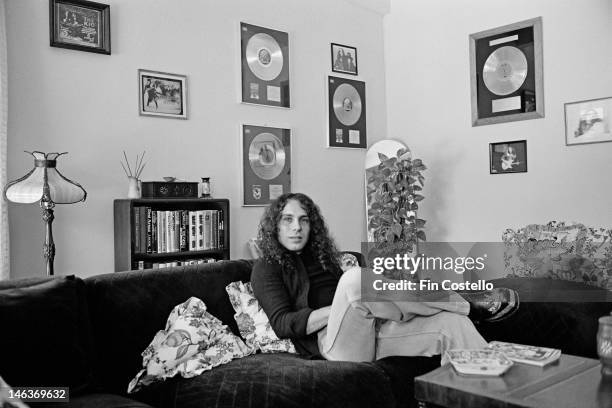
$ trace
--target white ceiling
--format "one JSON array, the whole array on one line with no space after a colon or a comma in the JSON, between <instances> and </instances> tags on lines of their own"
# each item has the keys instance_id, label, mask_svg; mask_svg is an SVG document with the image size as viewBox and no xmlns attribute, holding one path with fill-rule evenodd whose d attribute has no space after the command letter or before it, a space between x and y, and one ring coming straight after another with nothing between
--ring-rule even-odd
<instances>
[{"instance_id":1,"label":"white ceiling","mask_svg":"<svg viewBox=\"0 0 612 408\"><path fill-rule=\"evenodd\" d=\"M382 15L389 13L390 9L390 0L346 0L347 2L352 3L356 5L376 12Z\"/></svg>"}]
</instances>

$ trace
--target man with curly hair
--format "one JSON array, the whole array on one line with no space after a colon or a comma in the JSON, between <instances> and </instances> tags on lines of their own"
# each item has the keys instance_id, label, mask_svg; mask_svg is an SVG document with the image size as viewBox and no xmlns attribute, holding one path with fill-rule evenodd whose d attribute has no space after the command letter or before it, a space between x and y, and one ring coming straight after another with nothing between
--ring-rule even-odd
<instances>
[{"instance_id":1,"label":"man with curly hair","mask_svg":"<svg viewBox=\"0 0 612 408\"><path fill-rule=\"evenodd\" d=\"M255 264L251 278L252 288L278 337L291 339L299 353L307 357L349 361L373 361L390 355L427 356L442 354L444 363L444 351L453 348L483 348L487 343L477 331L468 316L471 304L453 291L448 293L448 301L429 302L425 301L363 301L361 295L361 268L355 267L343 273L338 262L338 251L317 205L306 195L299 193L289 193L281 196L269 206L261 220L258 234L262 256Z\"/></svg>"}]
</instances>

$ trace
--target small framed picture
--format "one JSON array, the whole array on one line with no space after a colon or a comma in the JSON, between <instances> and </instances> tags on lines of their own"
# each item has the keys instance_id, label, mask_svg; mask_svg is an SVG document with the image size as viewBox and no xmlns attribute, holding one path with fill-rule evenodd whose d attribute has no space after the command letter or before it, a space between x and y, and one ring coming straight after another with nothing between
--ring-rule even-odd
<instances>
[{"instance_id":1,"label":"small framed picture","mask_svg":"<svg viewBox=\"0 0 612 408\"><path fill-rule=\"evenodd\" d=\"M512 141L495 143L489 143L490 169L490 174L519 173L527 172L527 147L526 140L520 140L516 141Z\"/></svg>"},{"instance_id":2,"label":"small framed picture","mask_svg":"<svg viewBox=\"0 0 612 408\"><path fill-rule=\"evenodd\" d=\"M332 71L335 72L354 75L358 75L357 53L357 49L354 47L333 43L331 43L331 57Z\"/></svg>"},{"instance_id":3,"label":"small framed picture","mask_svg":"<svg viewBox=\"0 0 612 408\"><path fill-rule=\"evenodd\" d=\"M82 0L49 0L50 11L49 15L50 23L50 46L111 55L110 26L110 5Z\"/></svg>"},{"instance_id":4,"label":"small framed picture","mask_svg":"<svg viewBox=\"0 0 612 408\"><path fill-rule=\"evenodd\" d=\"M181 119L187 119L187 76L140 69L138 71L139 95L139 114L143 116L154 116Z\"/></svg>"},{"instance_id":5,"label":"small framed picture","mask_svg":"<svg viewBox=\"0 0 612 408\"><path fill-rule=\"evenodd\" d=\"M611 117L612 113L612 97L567 103L564 105L565 111L565 122L566 144L568 146L573 145L595 143L608 142L612 141Z\"/></svg>"}]
</instances>

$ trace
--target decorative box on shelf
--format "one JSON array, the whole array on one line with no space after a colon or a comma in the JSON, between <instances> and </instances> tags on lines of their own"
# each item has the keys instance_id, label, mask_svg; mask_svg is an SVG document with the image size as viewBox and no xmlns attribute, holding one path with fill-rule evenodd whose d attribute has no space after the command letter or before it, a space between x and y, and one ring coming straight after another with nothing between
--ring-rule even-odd
<instances>
[{"instance_id":1,"label":"decorative box on shelf","mask_svg":"<svg viewBox=\"0 0 612 408\"><path fill-rule=\"evenodd\" d=\"M147 181L142 183L142 198L198 198L198 182L184 182L174 181L170 182L164 181Z\"/></svg>"},{"instance_id":2,"label":"decorative box on shelf","mask_svg":"<svg viewBox=\"0 0 612 408\"><path fill-rule=\"evenodd\" d=\"M169 199L159 198L144 198L142 199L122 199L114 200L114 227L115 271L158 268L187 265L229 259L229 227L229 199L174 198Z\"/></svg>"}]
</instances>

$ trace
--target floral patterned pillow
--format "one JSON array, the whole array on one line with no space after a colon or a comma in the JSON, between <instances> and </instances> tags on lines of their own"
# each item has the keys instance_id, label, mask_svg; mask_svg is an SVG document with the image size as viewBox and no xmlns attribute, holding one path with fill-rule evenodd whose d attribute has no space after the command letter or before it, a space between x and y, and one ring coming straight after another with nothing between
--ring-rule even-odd
<instances>
[{"instance_id":1,"label":"floral patterned pillow","mask_svg":"<svg viewBox=\"0 0 612 408\"><path fill-rule=\"evenodd\" d=\"M229 284L226 288L231 303L235 311L234 317L238 326L240 333L245 340L247 346L255 350L259 349L264 353L272 353L279 352L296 353L293 343L288 339L279 339L273 330L265 313L254 295L250 282L245 283L238 281Z\"/></svg>"},{"instance_id":2,"label":"floral patterned pillow","mask_svg":"<svg viewBox=\"0 0 612 408\"><path fill-rule=\"evenodd\" d=\"M206 311L206 306L203 301L195 297L191 297L186 301L173 309L167 321L165 329L158 332L151 343L143 352L143 368L128 385L128 393L139 391L143 387L153 383L179 374L185 378L190 378L198 375L219 365L229 363L232 359L243 357L255 352L250 348L237 336L231 333L225 324Z\"/></svg>"},{"instance_id":3,"label":"floral patterned pillow","mask_svg":"<svg viewBox=\"0 0 612 408\"><path fill-rule=\"evenodd\" d=\"M356 256L350 253L344 252L342 252L339 257L339 262L343 272L345 272L350 269L356 266L360 266L358 260Z\"/></svg>"},{"instance_id":4,"label":"floral patterned pillow","mask_svg":"<svg viewBox=\"0 0 612 408\"><path fill-rule=\"evenodd\" d=\"M516 231L509 229L504 232L503 239L505 246L504 258L506 270L509 276L518 277L542 277L582 282L605 288L612 289L612 230L588 228L583 225L552 221L544 225L529 225Z\"/></svg>"}]
</instances>

